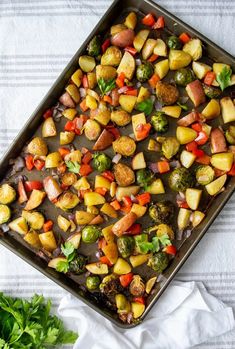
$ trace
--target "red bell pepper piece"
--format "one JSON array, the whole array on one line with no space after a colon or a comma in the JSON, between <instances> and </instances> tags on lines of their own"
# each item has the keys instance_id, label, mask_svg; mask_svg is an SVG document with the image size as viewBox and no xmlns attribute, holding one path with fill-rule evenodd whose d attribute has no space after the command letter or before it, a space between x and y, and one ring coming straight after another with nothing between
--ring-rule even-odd
<instances>
[{"instance_id":1,"label":"red bell pepper piece","mask_svg":"<svg viewBox=\"0 0 235 349\"><path fill-rule=\"evenodd\" d=\"M158 81L160 81L160 78L155 72L150 79L148 81L149 85L154 88L155 88Z\"/></svg>"},{"instance_id":2,"label":"red bell pepper piece","mask_svg":"<svg viewBox=\"0 0 235 349\"><path fill-rule=\"evenodd\" d=\"M82 163L85 164L89 164L92 159L92 157L93 157L91 152L89 151L85 153L82 158Z\"/></svg>"},{"instance_id":3,"label":"red bell pepper piece","mask_svg":"<svg viewBox=\"0 0 235 349\"><path fill-rule=\"evenodd\" d=\"M176 203L177 201L177 205L179 208L183 208L188 209L189 207L186 201L182 200L177 200Z\"/></svg>"},{"instance_id":4,"label":"red bell pepper piece","mask_svg":"<svg viewBox=\"0 0 235 349\"><path fill-rule=\"evenodd\" d=\"M84 74L82 78L82 84L83 88L86 88L84 89L89 88L89 86L88 79L86 74Z\"/></svg>"},{"instance_id":5,"label":"red bell pepper piece","mask_svg":"<svg viewBox=\"0 0 235 349\"><path fill-rule=\"evenodd\" d=\"M75 126L73 121L67 121L64 127L65 132L66 131L69 131L70 132L75 130Z\"/></svg>"},{"instance_id":6,"label":"red bell pepper piece","mask_svg":"<svg viewBox=\"0 0 235 349\"><path fill-rule=\"evenodd\" d=\"M163 174L161 173L166 173L170 171L170 166L168 161L160 161L158 162L157 163L157 164L159 172L159 173Z\"/></svg>"},{"instance_id":7,"label":"red bell pepper piece","mask_svg":"<svg viewBox=\"0 0 235 349\"><path fill-rule=\"evenodd\" d=\"M198 157L197 156L196 162L201 164L208 165L210 164L210 156L206 154L202 155L204 156Z\"/></svg>"},{"instance_id":8,"label":"red bell pepper piece","mask_svg":"<svg viewBox=\"0 0 235 349\"><path fill-rule=\"evenodd\" d=\"M115 178L113 173L112 172L107 170L108 171L104 171L102 174L102 176L109 180L111 182L113 182Z\"/></svg>"},{"instance_id":9,"label":"red bell pepper piece","mask_svg":"<svg viewBox=\"0 0 235 349\"><path fill-rule=\"evenodd\" d=\"M36 168L38 171L42 170L42 169L45 165L45 161L40 159L36 159L34 162L35 169Z\"/></svg>"},{"instance_id":10,"label":"red bell pepper piece","mask_svg":"<svg viewBox=\"0 0 235 349\"><path fill-rule=\"evenodd\" d=\"M43 225L43 230L44 232L48 232L48 231L52 230L53 226L53 224L54 224L52 220L50 220L46 221Z\"/></svg>"},{"instance_id":11,"label":"red bell pepper piece","mask_svg":"<svg viewBox=\"0 0 235 349\"><path fill-rule=\"evenodd\" d=\"M126 51L130 53L131 55L135 56L137 52L137 50L133 47L128 46L124 48L124 51Z\"/></svg>"},{"instance_id":12,"label":"red bell pepper piece","mask_svg":"<svg viewBox=\"0 0 235 349\"><path fill-rule=\"evenodd\" d=\"M64 163L60 164L57 168L57 172L60 174L64 174L66 172L67 168L66 164Z\"/></svg>"},{"instance_id":13,"label":"red bell pepper piece","mask_svg":"<svg viewBox=\"0 0 235 349\"><path fill-rule=\"evenodd\" d=\"M32 155L30 154L29 154L25 156L25 162L27 170L30 171L34 168L34 161L33 161L34 159Z\"/></svg>"},{"instance_id":14,"label":"red bell pepper piece","mask_svg":"<svg viewBox=\"0 0 235 349\"><path fill-rule=\"evenodd\" d=\"M202 125L200 123L196 123L192 125L191 128L198 132L202 131Z\"/></svg>"},{"instance_id":15,"label":"red bell pepper piece","mask_svg":"<svg viewBox=\"0 0 235 349\"><path fill-rule=\"evenodd\" d=\"M235 164L233 164L233 165L229 172L226 173L231 176L235 176Z\"/></svg>"},{"instance_id":16,"label":"red bell pepper piece","mask_svg":"<svg viewBox=\"0 0 235 349\"><path fill-rule=\"evenodd\" d=\"M191 38L190 37L187 33L183 32L184 33L180 34L179 38L184 44L190 41Z\"/></svg>"},{"instance_id":17,"label":"red bell pepper piece","mask_svg":"<svg viewBox=\"0 0 235 349\"><path fill-rule=\"evenodd\" d=\"M145 304L145 300L144 297L135 297L134 296L133 301L141 304Z\"/></svg>"},{"instance_id":18,"label":"red bell pepper piece","mask_svg":"<svg viewBox=\"0 0 235 349\"><path fill-rule=\"evenodd\" d=\"M41 190L43 187L43 185L41 181L25 181L24 185L26 192L29 192L35 189L36 190Z\"/></svg>"},{"instance_id":19,"label":"red bell pepper piece","mask_svg":"<svg viewBox=\"0 0 235 349\"><path fill-rule=\"evenodd\" d=\"M156 22L152 27L152 29L161 29L165 27L165 21L163 16L162 16L158 17L158 18Z\"/></svg>"},{"instance_id":20,"label":"red bell pepper piece","mask_svg":"<svg viewBox=\"0 0 235 349\"><path fill-rule=\"evenodd\" d=\"M121 206L119 202L116 200L112 201L110 204L116 211L120 210Z\"/></svg>"},{"instance_id":21,"label":"red bell pepper piece","mask_svg":"<svg viewBox=\"0 0 235 349\"><path fill-rule=\"evenodd\" d=\"M64 157L70 153L70 150L67 148L63 147L59 147L58 150L58 151L63 159L66 158Z\"/></svg>"},{"instance_id":22,"label":"red bell pepper piece","mask_svg":"<svg viewBox=\"0 0 235 349\"><path fill-rule=\"evenodd\" d=\"M126 95L137 96L138 94L138 90L136 89L128 89L125 93Z\"/></svg>"},{"instance_id":23,"label":"red bell pepper piece","mask_svg":"<svg viewBox=\"0 0 235 349\"><path fill-rule=\"evenodd\" d=\"M112 105L112 98L110 96L106 95L104 95L103 100L103 101L108 103Z\"/></svg>"},{"instance_id":24,"label":"red bell pepper piece","mask_svg":"<svg viewBox=\"0 0 235 349\"><path fill-rule=\"evenodd\" d=\"M177 250L175 246L173 245L170 245L166 246L163 250L165 253L170 254L175 256L177 252Z\"/></svg>"},{"instance_id":25,"label":"red bell pepper piece","mask_svg":"<svg viewBox=\"0 0 235 349\"><path fill-rule=\"evenodd\" d=\"M152 27L153 26L155 22L155 18L154 18L153 14L150 13L146 15L142 20L142 24L144 24L144 25Z\"/></svg>"},{"instance_id":26,"label":"red bell pepper piece","mask_svg":"<svg viewBox=\"0 0 235 349\"><path fill-rule=\"evenodd\" d=\"M86 176L90 174L93 170L91 166L88 164L82 164L79 171L80 176Z\"/></svg>"},{"instance_id":27,"label":"red bell pepper piece","mask_svg":"<svg viewBox=\"0 0 235 349\"><path fill-rule=\"evenodd\" d=\"M137 223L133 224L127 231L127 234L136 235L140 234L141 232L141 224Z\"/></svg>"},{"instance_id":28,"label":"red bell pepper piece","mask_svg":"<svg viewBox=\"0 0 235 349\"><path fill-rule=\"evenodd\" d=\"M98 248L99 250L103 250L103 249L107 244L107 243L104 237L103 237L99 239L98 242Z\"/></svg>"},{"instance_id":29,"label":"red bell pepper piece","mask_svg":"<svg viewBox=\"0 0 235 349\"><path fill-rule=\"evenodd\" d=\"M205 84L210 86L216 78L216 74L214 72L210 71L211 72L207 72L204 78L204 82Z\"/></svg>"},{"instance_id":30,"label":"red bell pepper piece","mask_svg":"<svg viewBox=\"0 0 235 349\"><path fill-rule=\"evenodd\" d=\"M195 142L199 145L203 145L207 142L209 137L208 136L206 132L204 131L200 131L196 139L195 138Z\"/></svg>"},{"instance_id":31,"label":"red bell pepper piece","mask_svg":"<svg viewBox=\"0 0 235 349\"><path fill-rule=\"evenodd\" d=\"M107 192L107 188L100 187L96 187L98 188L95 188L95 192L101 194L99 195L105 196L106 192Z\"/></svg>"},{"instance_id":32,"label":"red bell pepper piece","mask_svg":"<svg viewBox=\"0 0 235 349\"><path fill-rule=\"evenodd\" d=\"M204 157L205 152L201 149L196 149L191 152L198 158L202 157L203 155Z\"/></svg>"},{"instance_id":33,"label":"red bell pepper piece","mask_svg":"<svg viewBox=\"0 0 235 349\"><path fill-rule=\"evenodd\" d=\"M24 184L22 180L21 179L18 183L18 193L19 195L18 202L21 204L27 201L28 199L24 186Z\"/></svg>"},{"instance_id":34,"label":"red bell pepper piece","mask_svg":"<svg viewBox=\"0 0 235 349\"><path fill-rule=\"evenodd\" d=\"M85 112L89 109L88 108L86 104L86 99L83 99L83 100L79 105L82 111Z\"/></svg>"},{"instance_id":35,"label":"red bell pepper piece","mask_svg":"<svg viewBox=\"0 0 235 349\"><path fill-rule=\"evenodd\" d=\"M102 52L104 53L110 45L111 43L110 39L108 39L110 38L106 39L103 43L101 47L102 47Z\"/></svg>"},{"instance_id":36,"label":"red bell pepper piece","mask_svg":"<svg viewBox=\"0 0 235 349\"><path fill-rule=\"evenodd\" d=\"M53 114L52 109L49 109L45 111L43 115L43 118L46 119L50 117L52 117Z\"/></svg>"},{"instance_id":37,"label":"red bell pepper piece","mask_svg":"<svg viewBox=\"0 0 235 349\"><path fill-rule=\"evenodd\" d=\"M101 256L99 259L100 262L104 264L106 264L110 267L113 265L110 261L106 256Z\"/></svg>"},{"instance_id":38,"label":"red bell pepper piece","mask_svg":"<svg viewBox=\"0 0 235 349\"><path fill-rule=\"evenodd\" d=\"M132 205L132 201L130 197L128 196L124 196L122 199L123 202L126 207L131 207Z\"/></svg>"},{"instance_id":39,"label":"red bell pepper piece","mask_svg":"<svg viewBox=\"0 0 235 349\"><path fill-rule=\"evenodd\" d=\"M148 62L152 62L151 63L155 61L156 61L159 56L155 54L153 54L148 58Z\"/></svg>"},{"instance_id":40,"label":"red bell pepper piece","mask_svg":"<svg viewBox=\"0 0 235 349\"><path fill-rule=\"evenodd\" d=\"M219 169L215 168L214 167L215 176L216 178L221 176L225 174L227 172Z\"/></svg>"},{"instance_id":41,"label":"red bell pepper piece","mask_svg":"<svg viewBox=\"0 0 235 349\"><path fill-rule=\"evenodd\" d=\"M146 192L142 194L136 196L136 200L137 199L139 204L143 206L149 203L151 199L151 197L150 193Z\"/></svg>"},{"instance_id":42,"label":"red bell pepper piece","mask_svg":"<svg viewBox=\"0 0 235 349\"><path fill-rule=\"evenodd\" d=\"M151 124L147 123L145 124L141 124L136 127L136 137L138 141L145 139L147 137L148 137L151 127Z\"/></svg>"},{"instance_id":43,"label":"red bell pepper piece","mask_svg":"<svg viewBox=\"0 0 235 349\"><path fill-rule=\"evenodd\" d=\"M121 275L119 278L120 282L123 287L127 287L131 282L133 278L133 273L129 273L127 274Z\"/></svg>"},{"instance_id":44,"label":"red bell pepper piece","mask_svg":"<svg viewBox=\"0 0 235 349\"><path fill-rule=\"evenodd\" d=\"M116 85L120 88L124 87L125 83L125 75L122 71L118 76L116 80Z\"/></svg>"},{"instance_id":45,"label":"red bell pepper piece","mask_svg":"<svg viewBox=\"0 0 235 349\"><path fill-rule=\"evenodd\" d=\"M187 144L186 145L186 150L190 152L191 152L197 149L198 147L197 143L194 141L191 142Z\"/></svg>"}]
</instances>

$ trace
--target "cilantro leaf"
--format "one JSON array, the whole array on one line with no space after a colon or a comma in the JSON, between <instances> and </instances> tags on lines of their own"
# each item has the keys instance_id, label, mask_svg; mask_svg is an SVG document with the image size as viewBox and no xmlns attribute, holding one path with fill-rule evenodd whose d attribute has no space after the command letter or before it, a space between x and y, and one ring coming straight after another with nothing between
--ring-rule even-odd
<instances>
[{"instance_id":1,"label":"cilantro leaf","mask_svg":"<svg viewBox=\"0 0 235 349\"><path fill-rule=\"evenodd\" d=\"M98 85L100 90L102 94L102 96L110 91L116 87L116 84L115 79L111 79L105 80L104 78L100 78L98 81Z\"/></svg>"},{"instance_id":2,"label":"cilantro leaf","mask_svg":"<svg viewBox=\"0 0 235 349\"><path fill-rule=\"evenodd\" d=\"M180 106L183 110L187 111L188 110L188 106L186 104L182 104L179 102L177 102L177 105Z\"/></svg>"},{"instance_id":3,"label":"cilantro leaf","mask_svg":"<svg viewBox=\"0 0 235 349\"><path fill-rule=\"evenodd\" d=\"M147 115L151 114L151 113L153 109L153 103L152 99L148 98L150 99L147 99L137 104L135 108L136 109L139 111L143 112Z\"/></svg>"},{"instance_id":4,"label":"cilantro leaf","mask_svg":"<svg viewBox=\"0 0 235 349\"><path fill-rule=\"evenodd\" d=\"M151 252L158 252L160 249L159 238L157 237L153 237L152 240L152 247Z\"/></svg>"},{"instance_id":5,"label":"cilantro leaf","mask_svg":"<svg viewBox=\"0 0 235 349\"><path fill-rule=\"evenodd\" d=\"M231 77L232 73L232 69L227 67L228 66L224 66L221 72L217 74L217 75L216 79L219 84L222 91L227 87L230 85Z\"/></svg>"},{"instance_id":6,"label":"cilantro leaf","mask_svg":"<svg viewBox=\"0 0 235 349\"><path fill-rule=\"evenodd\" d=\"M78 174L80 170L80 164L77 162L71 161L67 161L65 162L67 167L70 172L76 173Z\"/></svg>"},{"instance_id":7,"label":"cilantro leaf","mask_svg":"<svg viewBox=\"0 0 235 349\"><path fill-rule=\"evenodd\" d=\"M75 249L72 243L68 242L64 242L66 243L63 245L61 245L61 250L65 257L67 257L68 262L69 262L73 260L75 256Z\"/></svg>"},{"instance_id":8,"label":"cilantro leaf","mask_svg":"<svg viewBox=\"0 0 235 349\"><path fill-rule=\"evenodd\" d=\"M64 260L66 261L59 261L56 266L56 270L59 272L67 273L69 269L69 264L68 260Z\"/></svg>"},{"instance_id":9,"label":"cilantro leaf","mask_svg":"<svg viewBox=\"0 0 235 349\"><path fill-rule=\"evenodd\" d=\"M170 240L168 235L166 234L163 235L157 238L160 240L162 246L164 246L164 247L172 244Z\"/></svg>"}]
</instances>

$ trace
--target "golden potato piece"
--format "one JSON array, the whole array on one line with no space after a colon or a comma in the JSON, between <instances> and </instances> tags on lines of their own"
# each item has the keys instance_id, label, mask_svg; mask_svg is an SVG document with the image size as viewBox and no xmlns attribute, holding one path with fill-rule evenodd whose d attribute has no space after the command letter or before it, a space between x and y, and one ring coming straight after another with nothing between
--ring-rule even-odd
<instances>
[{"instance_id":1,"label":"golden potato piece","mask_svg":"<svg viewBox=\"0 0 235 349\"><path fill-rule=\"evenodd\" d=\"M40 137L36 137L31 140L31 141L28 145L27 149L30 154L35 155L42 156L46 156L48 151L47 145L45 141L41 138Z\"/></svg>"},{"instance_id":2,"label":"golden potato piece","mask_svg":"<svg viewBox=\"0 0 235 349\"><path fill-rule=\"evenodd\" d=\"M128 166L124 164L120 163L119 163L114 166L114 173L115 179L118 185L121 186L125 187L135 182L135 175L133 170Z\"/></svg>"},{"instance_id":3,"label":"golden potato piece","mask_svg":"<svg viewBox=\"0 0 235 349\"><path fill-rule=\"evenodd\" d=\"M128 125L131 121L131 115L127 112L124 110L121 109L117 110L113 110L111 114L111 121L115 123L118 126L124 126Z\"/></svg>"},{"instance_id":4,"label":"golden potato piece","mask_svg":"<svg viewBox=\"0 0 235 349\"><path fill-rule=\"evenodd\" d=\"M118 153L124 156L132 156L135 152L136 148L136 144L134 140L131 137L127 136L121 136L112 143L114 152Z\"/></svg>"}]
</instances>

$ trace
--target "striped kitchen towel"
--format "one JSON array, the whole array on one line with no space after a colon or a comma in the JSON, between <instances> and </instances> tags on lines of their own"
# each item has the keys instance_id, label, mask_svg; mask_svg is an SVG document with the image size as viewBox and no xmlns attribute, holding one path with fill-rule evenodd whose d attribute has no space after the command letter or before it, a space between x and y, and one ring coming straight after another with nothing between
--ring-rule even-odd
<instances>
[{"instance_id":1,"label":"striped kitchen towel","mask_svg":"<svg viewBox=\"0 0 235 349\"><path fill-rule=\"evenodd\" d=\"M111 0L0 0L0 157L6 149L64 67L111 3ZM234 232L235 224L235 194L224 209L185 265L177 275L177 279L184 281L202 281L210 292L227 304L235 308L235 269L234 256L235 236ZM231 53L235 55L235 2L231 0L159 0L158 3L175 14ZM36 292L51 298L56 309L62 297L66 292L8 251L0 246L0 290L18 296L27 297ZM202 349L235 349L235 331L233 331L198 347Z\"/></svg>"}]
</instances>

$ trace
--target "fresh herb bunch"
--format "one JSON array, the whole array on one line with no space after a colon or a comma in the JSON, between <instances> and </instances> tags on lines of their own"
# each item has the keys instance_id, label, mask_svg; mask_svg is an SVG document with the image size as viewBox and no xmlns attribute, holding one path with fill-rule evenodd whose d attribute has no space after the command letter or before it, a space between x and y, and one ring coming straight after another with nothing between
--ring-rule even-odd
<instances>
[{"instance_id":1,"label":"fresh herb bunch","mask_svg":"<svg viewBox=\"0 0 235 349\"><path fill-rule=\"evenodd\" d=\"M102 96L110 91L116 87L116 84L115 79L111 79L105 80L104 78L100 78L98 81L98 85L100 90L102 94Z\"/></svg>"},{"instance_id":2,"label":"fresh herb bunch","mask_svg":"<svg viewBox=\"0 0 235 349\"><path fill-rule=\"evenodd\" d=\"M232 69L227 67L228 66L224 66L221 72L217 74L217 75L216 79L219 84L222 91L227 87L230 85L231 77L232 73Z\"/></svg>"},{"instance_id":3,"label":"fresh herb bunch","mask_svg":"<svg viewBox=\"0 0 235 349\"><path fill-rule=\"evenodd\" d=\"M65 244L63 245L61 245L61 250L64 255L66 258L66 260L65 261L61 261L57 264L56 269L57 271L67 273L69 269L69 265L71 261L72 262L76 255L75 249L71 242L65 242Z\"/></svg>"},{"instance_id":4,"label":"fresh herb bunch","mask_svg":"<svg viewBox=\"0 0 235 349\"><path fill-rule=\"evenodd\" d=\"M67 161L65 162L69 172L72 172L78 174L80 170L80 164L77 162L71 161Z\"/></svg>"},{"instance_id":5,"label":"fresh herb bunch","mask_svg":"<svg viewBox=\"0 0 235 349\"><path fill-rule=\"evenodd\" d=\"M74 343L78 337L77 334L71 331L66 331L61 320L55 316L50 315L51 303L49 299L46 303L43 296L38 295L34 295L30 300L26 300L17 298L13 298L0 293L0 349L45 349L52 346L63 344Z\"/></svg>"},{"instance_id":6,"label":"fresh herb bunch","mask_svg":"<svg viewBox=\"0 0 235 349\"><path fill-rule=\"evenodd\" d=\"M143 234L135 236L135 242L139 253L141 253L145 254L149 252L153 252L151 253L157 252L159 251L161 247L165 247L172 244L167 234L165 234L159 237L153 237L151 242L148 241L147 234Z\"/></svg>"}]
</instances>

